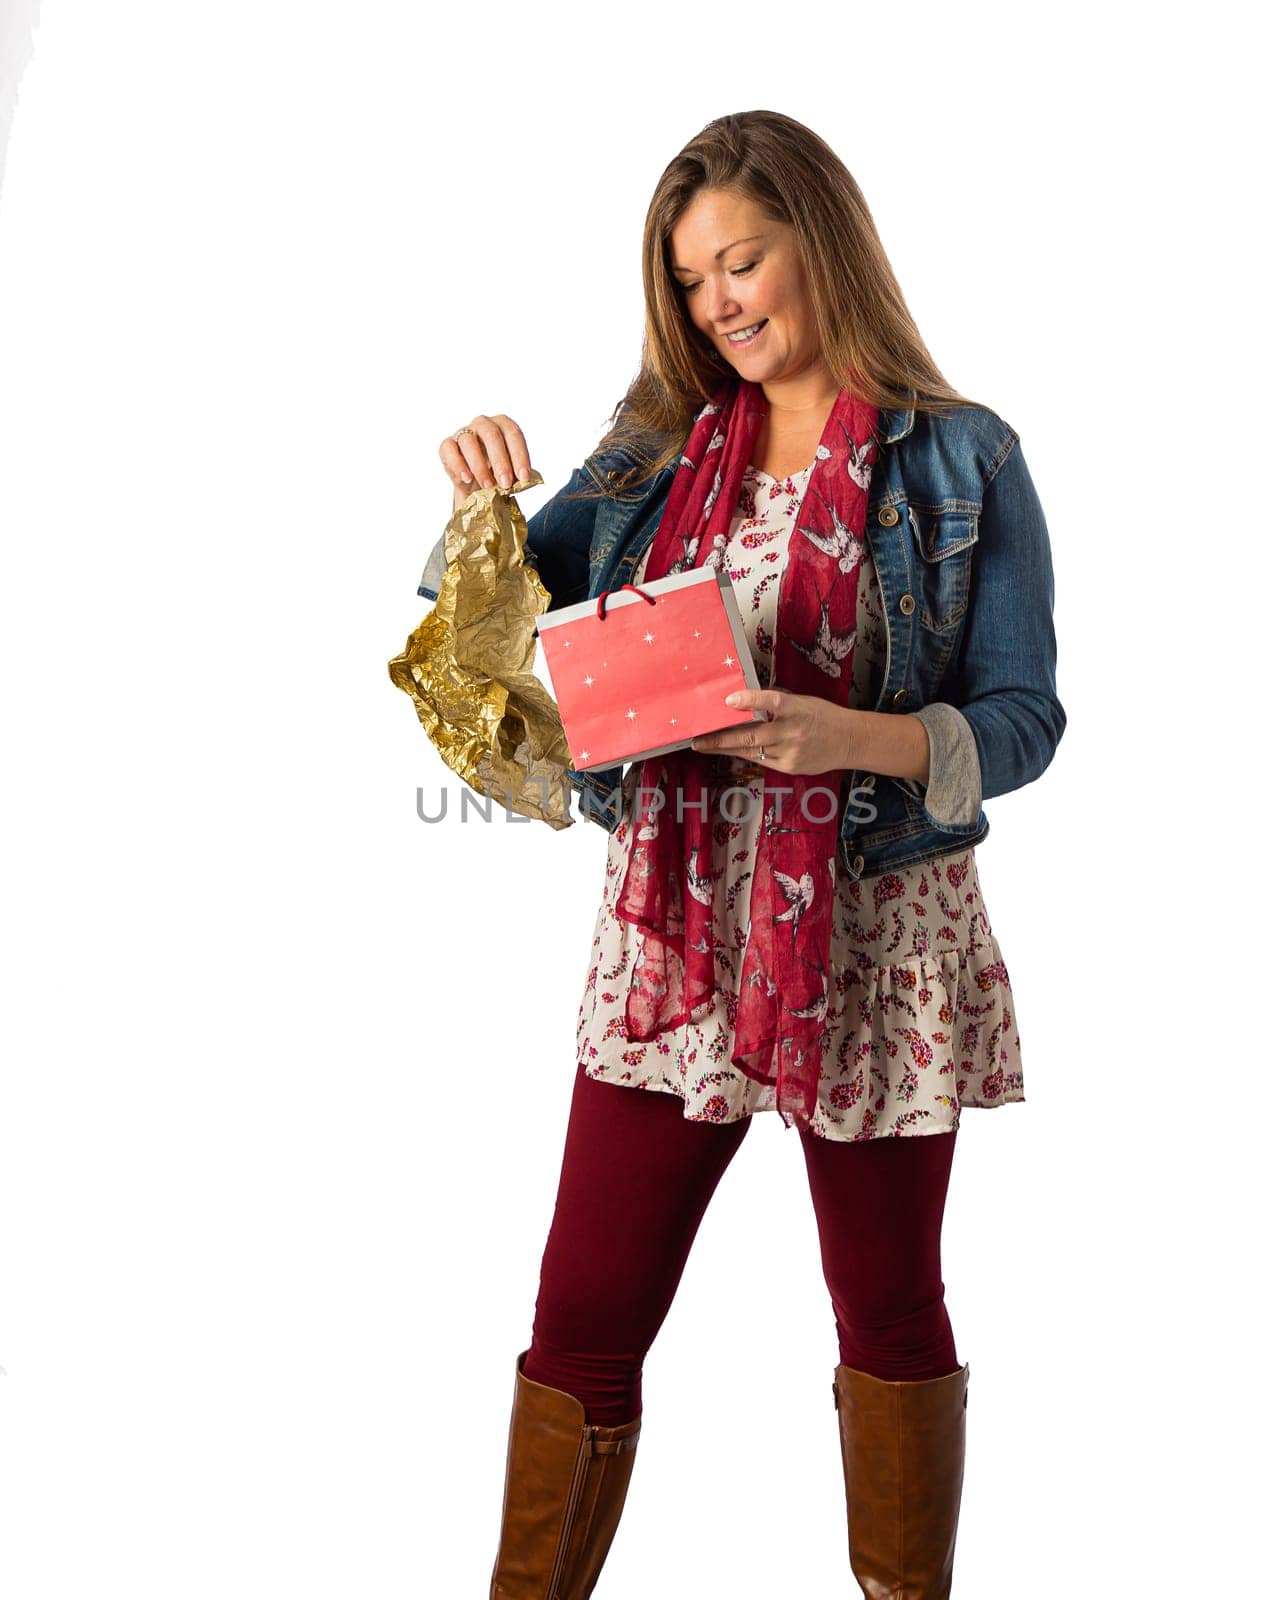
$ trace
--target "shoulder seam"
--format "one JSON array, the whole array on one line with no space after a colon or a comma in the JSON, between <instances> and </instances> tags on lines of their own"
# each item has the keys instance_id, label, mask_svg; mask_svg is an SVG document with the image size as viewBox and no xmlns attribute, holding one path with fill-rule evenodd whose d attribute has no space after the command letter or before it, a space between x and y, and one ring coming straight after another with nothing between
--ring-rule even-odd
<instances>
[{"instance_id":1,"label":"shoulder seam","mask_svg":"<svg viewBox=\"0 0 1286 1600\"><path fill-rule=\"evenodd\" d=\"M1013 448L1018 442L1018 434L1007 424L1002 424L1006 431L1006 437L996 455L987 470L984 482L984 488L992 482L994 478L1009 456Z\"/></svg>"}]
</instances>

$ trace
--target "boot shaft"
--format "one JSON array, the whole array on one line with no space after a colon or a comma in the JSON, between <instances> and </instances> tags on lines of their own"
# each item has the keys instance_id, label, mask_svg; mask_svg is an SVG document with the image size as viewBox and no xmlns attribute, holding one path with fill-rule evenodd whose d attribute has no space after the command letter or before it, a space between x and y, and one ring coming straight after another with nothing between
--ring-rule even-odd
<instances>
[{"instance_id":1,"label":"boot shaft","mask_svg":"<svg viewBox=\"0 0 1286 1600\"><path fill-rule=\"evenodd\" d=\"M843 1365L835 1368L834 1396L838 1413L848 1515L850 1563L866 1600L946 1600L950 1593L963 1481L968 1365L939 1378L917 1382L887 1382Z\"/></svg>"},{"instance_id":2,"label":"boot shaft","mask_svg":"<svg viewBox=\"0 0 1286 1600\"><path fill-rule=\"evenodd\" d=\"M589 1600L621 1518L641 1427L641 1417L620 1426L588 1425L583 1406L572 1394L528 1380L522 1370L526 1350L516 1360L500 1541L491 1579L490 1600Z\"/></svg>"}]
</instances>

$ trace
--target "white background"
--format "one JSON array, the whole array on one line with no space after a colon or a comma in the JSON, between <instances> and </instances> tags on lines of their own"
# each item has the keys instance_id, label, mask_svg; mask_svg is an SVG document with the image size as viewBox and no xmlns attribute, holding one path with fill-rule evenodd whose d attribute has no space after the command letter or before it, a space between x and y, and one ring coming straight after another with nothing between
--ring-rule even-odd
<instances>
[{"instance_id":1,"label":"white background","mask_svg":"<svg viewBox=\"0 0 1286 1600\"><path fill-rule=\"evenodd\" d=\"M451 506L438 441L480 411L517 417L546 483L521 501L528 516L595 444L636 366L642 330L639 252L643 212L663 165L709 118L766 105L812 125L855 171L924 338L950 380L1017 428L1052 531L1066 738L1040 783L992 802L978 869L1019 1008L1027 1103L964 1116L943 1235L948 1306L971 1381L958 1597L1255 1593L1274 1564L1280 1325L1267 1314L1281 1247L1266 1170L1280 1117L1280 905L1271 712L1259 708L1280 631L1275 416L1280 360L1268 52L1246 6L445 7L226 0L220 6L47 4L17 96L0 199L0 646L3 675L4 1087L0 1137L0 1579L7 1596L482 1596L498 1532L514 1356L526 1346L575 1069L573 1039L607 841L595 826L418 821L415 789L461 795L385 668L427 609L415 584ZM713 1200L645 1374L645 1429L627 1509L598 1591L606 1597L852 1595L831 1376L838 1354L797 1136L762 1115ZM26 6L7 0L3 45L19 63Z\"/></svg>"}]
</instances>

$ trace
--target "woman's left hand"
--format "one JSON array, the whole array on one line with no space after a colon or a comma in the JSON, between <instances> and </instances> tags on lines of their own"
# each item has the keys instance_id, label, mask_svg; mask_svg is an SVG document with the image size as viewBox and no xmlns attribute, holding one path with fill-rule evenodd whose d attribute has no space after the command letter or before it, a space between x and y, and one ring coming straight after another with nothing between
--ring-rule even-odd
<instances>
[{"instance_id":1,"label":"woman's left hand","mask_svg":"<svg viewBox=\"0 0 1286 1600\"><path fill-rule=\"evenodd\" d=\"M731 707L767 710L770 720L744 724L694 739L691 748L708 753L730 755L757 762L761 743L764 751L763 765L785 773L806 775L855 768L860 712L822 698L775 689L744 690L728 695L726 703Z\"/></svg>"}]
</instances>

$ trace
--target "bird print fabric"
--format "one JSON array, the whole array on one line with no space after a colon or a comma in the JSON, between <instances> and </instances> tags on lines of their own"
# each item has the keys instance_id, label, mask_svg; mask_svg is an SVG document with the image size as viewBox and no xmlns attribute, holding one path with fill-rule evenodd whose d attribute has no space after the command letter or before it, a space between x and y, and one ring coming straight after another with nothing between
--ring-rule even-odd
<instances>
[{"instance_id":1,"label":"bird print fabric","mask_svg":"<svg viewBox=\"0 0 1286 1600\"><path fill-rule=\"evenodd\" d=\"M826 951L829 943L843 771L806 774L772 769L770 759L763 766L773 779L770 804L757 835L752 895L762 914L752 918L731 1049L732 1065L775 1091L777 1110L788 1127L807 1123L813 1115L821 1068L821 1021L827 999ZM649 803L632 822L629 856L615 911L640 929L639 953L628 979L625 1024L631 1042L651 1041L707 1013L716 984L709 903L697 889L709 879L715 817L710 808L713 754L688 748L645 759L640 780ZM846 703L855 641L856 564L852 550L863 538L879 411L853 388L842 385L831 404L801 497L778 590L770 684L785 691ZM697 413L645 564L644 582L702 566L726 567L730 526L769 406L761 385L733 375Z\"/></svg>"}]
</instances>

